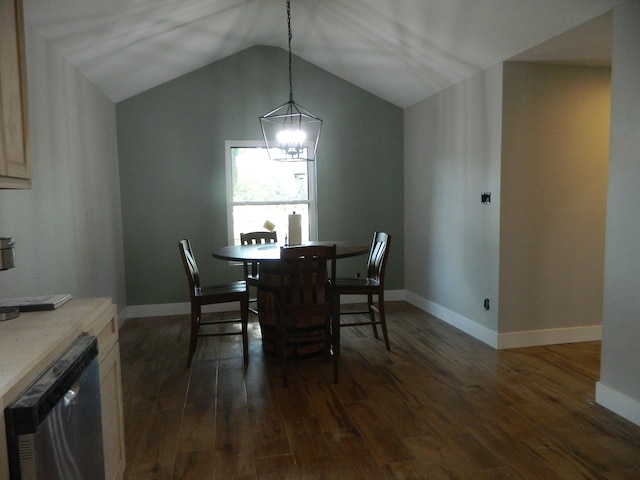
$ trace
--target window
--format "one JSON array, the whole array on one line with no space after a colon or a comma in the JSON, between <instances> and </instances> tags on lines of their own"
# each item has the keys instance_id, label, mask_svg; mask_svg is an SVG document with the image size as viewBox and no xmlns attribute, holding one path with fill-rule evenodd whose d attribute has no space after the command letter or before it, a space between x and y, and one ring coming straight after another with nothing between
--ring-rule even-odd
<instances>
[{"instance_id":1,"label":"window","mask_svg":"<svg viewBox=\"0 0 640 480\"><path fill-rule=\"evenodd\" d=\"M316 208L315 162L280 162L270 160L263 141L226 141L227 198L228 216L228 235L230 244L239 244L240 233L264 230L266 221L273 223L278 234L278 241L285 242L288 231L288 215L295 212L301 215L302 227L302 242L317 239Z\"/></svg>"}]
</instances>

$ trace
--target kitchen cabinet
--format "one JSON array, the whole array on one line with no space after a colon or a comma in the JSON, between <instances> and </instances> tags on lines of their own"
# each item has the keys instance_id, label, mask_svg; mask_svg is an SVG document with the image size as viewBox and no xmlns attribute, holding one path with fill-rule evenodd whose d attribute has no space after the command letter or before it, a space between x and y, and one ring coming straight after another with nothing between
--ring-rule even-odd
<instances>
[{"instance_id":1,"label":"kitchen cabinet","mask_svg":"<svg viewBox=\"0 0 640 480\"><path fill-rule=\"evenodd\" d=\"M123 478L125 466L125 452L122 395L122 391L120 371L120 364L119 345L115 344L100 366L101 403L105 470L107 480L118 480Z\"/></svg>"},{"instance_id":2,"label":"kitchen cabinet","mask_svg":"<svg viewBox=\"0 0 640 480\"><path fill-rule=\"evenodd\" d=\"M54 311L21 313L18 318L0 323L0 410L4 412L4 407L22 392L61 353L81 334L97 336L105 468L106 480L120 480L124 477L125 461L124 431L117 316L116 307L109 298L93 299L73 299ZM4 418L3 413L0 417L0 479L9 478Z\"/></svg>"},{"instance_id":3,"label":"kitchen cabinet","mask_svg":"<svg viewBox=\"0 0 640 480\"><path fill-rule=\"evenodd\" d=\"M125 465L124 432L122 394L121 375L116 308L113 304L111 309L107 310L104 315L99 317L87 330L87 334L96 336L98 340L98 347L102 419L105 472L105 480L118 480L123 478Z\"/></svg>"},{"instance_id":4,"label":"kitchen cabinet","mask_svg":"<svg viewBox=\"0 0 640 480\"><path fill-rule=\"evenodd\" d=\"M26 65L22 0L0 0L0 188L11 188L16 189L27 188L31 187L31 171L28 150L28 119Z\"/></svg>"}]
</instances>

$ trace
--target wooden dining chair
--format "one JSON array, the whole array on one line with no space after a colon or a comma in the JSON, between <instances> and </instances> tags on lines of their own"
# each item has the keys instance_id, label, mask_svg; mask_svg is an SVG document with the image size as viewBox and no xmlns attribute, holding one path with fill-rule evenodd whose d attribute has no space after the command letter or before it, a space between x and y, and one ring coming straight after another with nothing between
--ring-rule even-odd
<instances>
[{"instance_id":1,"label":"wooden dining chair","mask_svg":"<svg viewBox=\"0 0 640 480\"><path fill-rule=\"evenodd\" d=\"M337 317L333 313L332 289L336 268L336 245L331 246L294 246L281 248L279 267L280 273L280 281L276 299L276 352L282 367L283 384L287 387L287 371L289 359L295 357L303 358L308 352L308 348L315 349L318 344L324 344L326 355L332 357L334 383L338 383L338 354L333 348L334 329L331 321Z\"/></svg>"},{"instance_id":2,"label":"wooden dining chair","mask_svg":"<svg viewBox=\"0 0 640 480\"><path fill-rule=\"evenodd\" d=\"M240 233L240 237L241 245L260 244L277 243L277 235L276 231L255 231L257 232ZM255 261L251 262L247 261L243 262L244 272L244 276L247 283L248 287L258 287L259 281L259 262ZM257 315L258 315L258 307L252 307L252 305L257 305L257 298L250 297L249 302L249 311Z\"/></svg>"},{"instance_id":3,"label":"wooden dining chair","mask_svg":"<svg viewBox=\"0 0 640 480\"><path fill-rule=\"evenodd\" d=\"M341 311L340 316L348 315L369 314L369 321L360 321L340 322L340 328L367 325L371 325L376 339L378 338L377 324L381 327L386 349L390 350L386 321L384 299L384 284L386 265L390 249L391 235L383 232L375 232L369 254L367 265L367 278L336 278L334 290L334 300L337 304L336 309L340 310L340 295L367 295L367 310L359 311ZM336 344L339 351L339 335ZM377 306L373 297L377 297ZM376 320L376 311L379 315Z\"/></svg>"},{"instance_id":4,"label":"wooden dining chair","mask_svg":"<svg viewBox=\"0 0 640 480\"><path fill-rule=\"evenodd\" d=\"M243 361L246 368L248 361L248 305L249 299L246 281L238 281L230 283L211 286L201 286L199 272L193 251L188 239L183 239L178 242L179 250L188 281L190 295L191 313L191 328L187 364L187 368L191 366L192 359L196 349L198 337L213 336L242 335ZM239 302L240 310L240 318L230 319L202 320L202 305L228 303L230 302ZM240 331L221 328L224 324L236 324L240 323ZM201 326L217 326L213 330L201 331Z\"/></svg>"}]
</instances>

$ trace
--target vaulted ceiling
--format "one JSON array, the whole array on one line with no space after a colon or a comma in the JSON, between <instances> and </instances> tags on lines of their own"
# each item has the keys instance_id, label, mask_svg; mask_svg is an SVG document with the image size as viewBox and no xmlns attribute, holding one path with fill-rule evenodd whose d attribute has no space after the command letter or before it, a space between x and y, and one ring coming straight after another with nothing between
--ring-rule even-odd
<instances>
[{"instance_id":1,"label":"vaulted ceiling","mask_svg":"<svg viewBox=\"0 0 640 480\"><path fill-rule=\"evenodd\" d=\"M610 53L611 22L609 16L599 17L622 0L292 0L293 53L362 88L401 107L409 106L488 67L509 59L597 64L607 63ZM113 100L117 102L254 45L267 45L287 48L286 0L23 0L27 26L47 40L72 64Z\"/></svg>"}]
</instances>

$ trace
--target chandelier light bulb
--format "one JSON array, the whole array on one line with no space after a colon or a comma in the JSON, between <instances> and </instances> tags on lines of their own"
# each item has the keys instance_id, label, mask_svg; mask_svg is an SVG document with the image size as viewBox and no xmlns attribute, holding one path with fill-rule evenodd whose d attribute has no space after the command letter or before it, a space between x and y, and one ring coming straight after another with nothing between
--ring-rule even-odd
<instances>
[{"instance_id":1,"label":"chandelier light bulb","mask_svg":"<svg viewBox=\"0 0 640 480\"><path fill-rule=\"evenodd\" d=\"M284 147L293 146L301 146L305 142L306 138L306 133L302 130L290 130L281 130L277 135L277 139L280 144Z\"/></svg>"}]
</instances>

